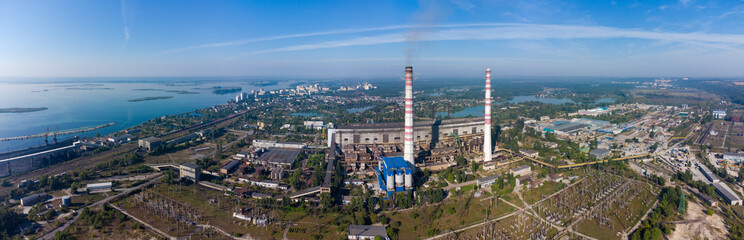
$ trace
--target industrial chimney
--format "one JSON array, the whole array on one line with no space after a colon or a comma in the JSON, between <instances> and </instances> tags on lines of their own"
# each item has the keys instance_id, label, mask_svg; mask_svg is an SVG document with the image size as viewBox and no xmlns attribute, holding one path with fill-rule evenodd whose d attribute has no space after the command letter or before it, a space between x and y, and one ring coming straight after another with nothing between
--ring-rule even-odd
<instances>
[{"instance_id":1,"label":"industrial chimney","mask_svg":"<svg viewBox=\"0 0 744 240\"><path fill-rule=\"evenodd\" d=\"M404 159L406 162L410 163L411 167L415 167L414 151L413 118L413 99L412 80L413 76L412 70L412 66L407 66L405 69L405 126Z\"/></svg>"},{"instance_id":2,"label":"industrial chimney","mask_svg":"<svg viewBox=\"0 0 744 240\"><path fill-rule=\"evenodd\" d=\"M484 162L492 161L492 154L491 131L491 71L489 67L486 70L485 82L486 80L485 87L485 104L484 143L483 149L484 155Z\"/></svg>"}]
</instances>

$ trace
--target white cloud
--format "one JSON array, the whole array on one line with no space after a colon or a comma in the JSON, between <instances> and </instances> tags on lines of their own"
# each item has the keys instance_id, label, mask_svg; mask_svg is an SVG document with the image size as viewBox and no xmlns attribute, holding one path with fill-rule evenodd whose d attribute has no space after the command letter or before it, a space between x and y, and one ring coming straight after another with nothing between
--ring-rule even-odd
<instances>
[{"instance_id":1,"label":"white cloud","mask_svg":"<svg viewBox=\"0 0 744 240\"><path fill-rule=\"evenodd\" d=\"M487 26L506 25L499 23L476 23L472 24L457 24L435 25L397 25L381 27L347 29L295 34L265 37L253 38L231 41L197 45L174 49L163 51L159 54L165 54L197 49L237 46L245 45L252 43L269 41L287 39L311 37L322 36L337 35L372 32L395 30L418 28L420 29L437 28L455 28L468 27Z\"/></svg>"},{"instance_id":2,"label":"white cloud","mask_svg":"<svg viewBox=\"0 0 744 240\"><path fill-rule=\"evenodd\" d=\"M683 43L691 45L730 50L740 49L740 45L744 45L744 35L723 34L663 32L595 26L558 25L528 24L484 23L482 24L473 24L463 27L440 29L421 37L419 41L450 41L473 40L510 40L521 39L534 40L557 39L616 39L620 38L653 40L671 42ZM247 52L239 55L251 55L278 52L285 52L346 47L375 45L406 42L406 33L394 33L378 35L295 45L283 47Z\"/></svg>"},{"instance_id":3,"label":"white cloud","mask_svg":"<svg viewBox=\"0 0 744 240\"><path fill-rule=\"evenodd\" d=\"M126 46L127 46L129 42L130 36L129 30L127 26L124 27L124 32L125 40L122 46L122 48L126 48Z\"/></svg>"}]
</instances>

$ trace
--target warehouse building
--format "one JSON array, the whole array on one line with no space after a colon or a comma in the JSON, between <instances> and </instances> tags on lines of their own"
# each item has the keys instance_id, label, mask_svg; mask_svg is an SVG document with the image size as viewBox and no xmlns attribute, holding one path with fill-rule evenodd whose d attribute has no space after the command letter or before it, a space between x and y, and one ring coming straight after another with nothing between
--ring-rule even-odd
<instances>
[{"instance_id":1,"label":"warehouse building","mask_svg":"<svg viewBox=\"0 0 744 240\"><path fill-rule=\"evenodd\" d=\"M722 182L718 182L713 184L717 193L729 204L732 205L742 205L742 199L732 190L724 183Z\"/></svg>"},{"instance_id":2,"label":"warehouse building","mask_svg":"<svg viewBox=\"0 0 744 240\"><path fill-rule=\"evenodd\" d=\"M97 183L87 184L86 187L87 191L93 191L100 190L109 189L113 188L113 183L111 182L100 182L102 183Z\"/></svg>"},{"instance_id":3,"label":"warehouse building","mask_svg":"<svg viewBox=\"0 0 744 240\"><path fill-rule=\"evenodd\" d=\"M492 176L485 177L477 180L477 184L481 187L487 187L495 183L501 176L502 175L494 175Z\"/></svg>"},{"instance_id":4,"label":"warehouse building","mask_svg":"<svg viewBox=\"0 0 744 240\"><path fill-rule=\"evenodd\" d=\"M240 161L238 160L232 160L220 169L220 173L224 174L228 174L232 172L236 167L240 165Z\"/></svg>"},{"instance_id":5,"label":"warehouse building","mask_svg":"<svg viewBox=\"0 0 744 240\"><path fill-rule=\"evenodd\" d=\"M609 149L605 149L597 148L599 149L595 149L589 152L590 154L591 155L599 159L602 159L607 157L610 156L611 152Z\"/></svg>"},{"instance_id":6,"label":"warehouse building","mask_svg":"<svg viewBox=\"0 0 744 240\"><path fill-rule=\"evenodd\" d=\"M578 132L591 126L592 125L577 122L563 121L556 121L551 124L543 128L543 132L547 132L554 133L560 135L572 135L578 133Z\"/></svg>"},{"instance_id":7,"label":"warehouse building","mask_svg":"<svg viewBox=\"0 0 744 240\"><path fill-rule=\"evenodd\" d=\"M375 239L378 235L382 240L388 240L390 239L387 234L385 226L360 225L348 225L348 240L371 240Z\"/></svg>"},{"instance_id":8,"label":"warehouse building","mask_svg":"<svg viewBox=\"0 0 744 240\"><path fill-rule=\"evenodd\" d=\"M266 140L253 140L253 146L257 148L287 148L302 149L307 147L307 144L303 143L287 142L272 141Z\"/></svg>"},{"instance_id":9,"label":"warehouse building","mask_svg":"<svg viewBox=\"0 0 744 240\"><path fill-rule=\"evenodd\" d=\"M729 161L744 162L744 154L740 153L727 152L723 154L723 159Z\"/></svg>"},{"instance_id":10,"label":"warehouse building","mask_svg":"<svg viewBox=\"0 0 744 240\"><path fill-rule=\"evenodd\" d=\"M520 166L510 169L510 173L514 175L515 176L519 175L522 176L526 176L531 174L531 167L528 165L524 165Z\"/></svg>"},{"instance_id":11,"label":"warehouse building","mask_svg":"<svg viewBox=\"0 0 744 240\"><path fill-rule=\"evenodd\" d=\"M699 165L699 169L710 182L714 183L714 184L719 182L720 180L716 177L714 173L707 168L707 167L703 165Z\"/></svg>"},{"instance_id":12,"label":"warehouse building","mask_svg":"<svg viewBox=\"0 0 744 240\"><path fill-rule=\"evenodd\" d=\"M21 206L27 207L28 206L32 206L47 199L49 195L45 193L36 193L38 194L34 194L21 198L20 203L21 201Z\"/></svg>"},{"instance_id":13,"label":"warehouse building","mask_svg":"<svg viewBox=\"0 0 744 240\"><path fill-rule=\"evenodd\" d=\"M284 148L272 147L267 149L257 158L256 162L266 165L283 168L290 168L295 162L298 156L302 150L298 148Z\"/></svg>"}]
</instances>

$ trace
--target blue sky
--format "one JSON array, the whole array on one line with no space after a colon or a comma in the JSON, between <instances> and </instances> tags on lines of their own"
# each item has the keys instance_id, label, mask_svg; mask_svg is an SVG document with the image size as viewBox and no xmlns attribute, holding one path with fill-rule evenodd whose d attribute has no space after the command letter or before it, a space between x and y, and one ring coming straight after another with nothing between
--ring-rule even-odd
<instances>
[{"instance_id":1,"label":"blue sky","mask_svg":"<svg viewBox=\"0 0 744 240\"><path fill-rule=\"evenodd\" d=\"M744 76L744 0L717 1L678 0L660 1L520 1L516 0L472 1L462 0L434 1L176 1L26 0L22 1L0 0L0 77L93 77L116 76L256 76L279 77L350 78L398 77L409 62L421 77L472 77L481 75L485 67L492 67L495 76L721 77Z\"/></svg>"}]
</instances>

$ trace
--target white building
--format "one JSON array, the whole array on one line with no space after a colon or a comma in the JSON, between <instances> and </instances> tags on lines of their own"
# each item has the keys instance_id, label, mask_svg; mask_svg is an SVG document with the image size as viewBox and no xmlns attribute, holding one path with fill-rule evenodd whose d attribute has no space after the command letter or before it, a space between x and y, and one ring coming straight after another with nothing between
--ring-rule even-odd
<instances>
[{"instance_id":1,"label":"white building","mask_svg":"<svg viewBox=\"0 0 744 240\"><path fill-rule=\"evenodd\" d=\"M109 189L113 188L113 183L111 182L101 182L103 183L99 183L87 184L86 188L90 191L105 189Z\"/></svg>"},{"instance_id":2,"label":"white building","mask_svg":"<svg viewBox=\"0 0 744 240\"><path fill-rule=\"evenodd\" d=\"M253 146L259 148L273 148L271 147L280 148L297 148L299 149L304 148L308 145L304 143L282 142L275 141L261 140L254 140L253 142Z\"/></svg>"},{"instance_id":3,"label":"white building","mask_svg":"<svg viewBox=\"0 0 744 240\"><path fill-rule=\"evenodd\" d=\"M728 152L723 154L723 159L729 161L743 162L744 160L744 154Z\"/></svg>"},{"instance_id":4,"label":"white building","mask_svg":"<svg viewBox=\"0 0 744 240\"><path fill-rule=\"evenodd\" d=\"M353 240L373 240L377 236L378 236L385 240L389 240L386 230L386 226L360 225L348 225L348 239Z\"/></svg>"},{"instance_id":5,"label":"white building","mask_svg":"<svg viewBox=\"0 0 744 240\"><path fill-rule=\"evenodd\" d=\"M510 169L510 173L514 175L526 176L530 174L531 174L531 167L528 165L524 165L520 166Z\"/></svg>"},{"instance_id":6,"label":"white building","mask_svg":"<svg viewBox=\"0 0 744 240\"><path fill-rule=\"evenodd\" d=\"M717 119L723 119L725 118L727 114L726 110L714 110L712 113L714 118Z\"/></svg>"},{"instance_id":7,"label":"white building","mask_svg":"<svg viewBox=\"0 0 744 240\"><path fill-rule=\"evenodd\" d=\"M325 125L323 121L304 121L304 123L303 125L307 128L318 130L321 130L324 126Z\"/></svg>"},{"instance_id":8,"label":"white building","mask_svg":"<svg viewBox=\"0 0 744 240\"><path fill-rule=\"evenodd\" d=\"M578 113L579 115L596 116L602 115L605 114L610 114L611 112L608 108L600 107L601 108L597 108L585 110L579 110Z\"/></svg>"}]
</instances>

